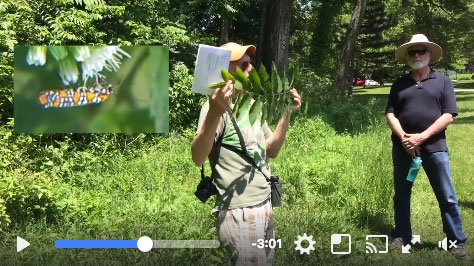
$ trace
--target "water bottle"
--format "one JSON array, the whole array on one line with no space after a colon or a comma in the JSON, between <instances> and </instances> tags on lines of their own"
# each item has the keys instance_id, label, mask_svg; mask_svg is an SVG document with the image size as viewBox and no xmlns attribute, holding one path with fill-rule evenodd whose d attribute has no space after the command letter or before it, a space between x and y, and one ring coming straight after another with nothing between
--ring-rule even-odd
<instances>
[{"instance_id":1,"label":"water bottle","mask_svg":"<svg viewBox=\"0 0 474 266\"><path fill-rule=\"evenodd\" d=\"M422 161L421 157L417 156L415 157L414 157L409 170L406 180L411 181L409 182L414 182L415 178L416 178L419 171L421 167Z\"/></svg>"}]
</instances>

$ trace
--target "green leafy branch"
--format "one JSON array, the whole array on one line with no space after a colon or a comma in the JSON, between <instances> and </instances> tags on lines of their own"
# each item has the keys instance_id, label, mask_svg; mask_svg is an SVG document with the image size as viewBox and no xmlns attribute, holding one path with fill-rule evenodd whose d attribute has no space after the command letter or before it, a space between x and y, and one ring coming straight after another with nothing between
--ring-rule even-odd
<instances>
[{"instance_id":1,"label":"green leafy branch","mask_svg":"<svg viewBox=\"0 0 474 266\"><path fill-rule=\"evenodd\" d=\"M265 67L262 63L259 70L252 69L248 77L244 73L241 68L237 65L235 77L222 67L221 74L224 81L210 85L210 89L214 89L219 88L224 86L228 80L232 80L234 86L234 90L239 91L238 96L233 98L233 113L238 121L247 116L247 113L252 126L256 121L260 121L263 125L265 121L269 124L275 120L280 118L284 113L291 110L293 103L293 99L289 92L292 86L293 78L290 82L283 71L283 75L279 75L274 64L272 66L272 74L270 78Z\"/></svg>"}]
</instances>

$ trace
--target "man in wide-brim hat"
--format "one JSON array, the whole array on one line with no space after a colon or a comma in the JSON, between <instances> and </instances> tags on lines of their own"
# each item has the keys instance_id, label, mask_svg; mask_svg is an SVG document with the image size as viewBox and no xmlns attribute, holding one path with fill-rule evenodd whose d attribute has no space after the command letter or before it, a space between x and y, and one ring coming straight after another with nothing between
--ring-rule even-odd
<instances>
[{"instance_id":1,"label":"man in wide-brim hat","mask_svg":"<svg viewBox=\"0 0 474 266\"><path fill-rule=\"evenodd\" d=\"M452 249L453 254L458 258L466 258L465 242L467 238L463 230L461 215L453 186L451 180L445 130L457 114L457 109L453 85L448 77L432 69L429 65L440 60L443 53L442 48L437 44L428 40L424 34L417 34L412 36L411 40L397 48L395 55L397 60L410 66L411 72L397 79L392 85L386 109L386 120L392 131L392 152L394 172L394 210L395 226L392 244L397 246L411 241L412 233L410 219L410 199L413 182L406 179L414 157L419 156L422 160L422 165L434 191L440 207L444 231L448 240L457 243Z\"/></svg>"}]
</instances>

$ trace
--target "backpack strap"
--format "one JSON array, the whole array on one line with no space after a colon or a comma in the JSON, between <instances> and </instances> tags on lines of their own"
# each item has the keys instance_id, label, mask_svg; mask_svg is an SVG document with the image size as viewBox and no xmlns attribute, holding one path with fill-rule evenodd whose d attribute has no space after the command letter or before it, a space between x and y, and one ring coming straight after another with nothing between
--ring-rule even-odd
<instances>
[{"instance_id":1,"label":"backpack strap","mask_svg":"<svg viewBox=\"0 0 474 266\"><path fill-rule=\"evenodd\" d=\"M213 146L217 147L215 148L217 153L216 156L216 165L218 161L220 153L220 149L222 145L224 135L225 131L225 123L222 132L218 138L217 141L214 142ZM213 181L214 177L215 167L214 165L213 167L211 163L211 172L212 170L211 177L210 177ZM204 167L204 162L203 165L201 167L201 178L203 179L205 178Z\"/></svg>"},{"instance_id":2,"label":"backpack strap","mask_svg":"<svg viewBox=\"0 0 474 266\"><path fill-rule=\"evenodd\" d=\"M267 175L263 172L260 166L257 166L254 160L250 155L246 147L244 139L230 108L228 108L227 111L230 117L234 128L239 138L240 146L241 146L241 150L236 149L235 147L227 144L221 144L223 148L224 147L242 156L248 162L254 167L258 169L263 175L267 181L267 182L271 182Z\"/></svg>"}]
</instances>

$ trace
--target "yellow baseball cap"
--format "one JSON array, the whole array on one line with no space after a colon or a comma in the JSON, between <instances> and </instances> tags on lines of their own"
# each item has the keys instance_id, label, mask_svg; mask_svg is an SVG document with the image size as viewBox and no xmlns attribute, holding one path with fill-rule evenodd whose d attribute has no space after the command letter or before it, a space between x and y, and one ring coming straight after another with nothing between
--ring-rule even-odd
<instances>
[{"instance_id":1,"label":"yellow baseball cap","mask_svg":"<svg viewBox=\"0 0 474 266\"><path fill-rule=\"evenodd\" d=\"M230 42L223 44L219 47L229 50L231 50L231 54L230 61L236 61L240 59L246 53L250 55L256 52L256 47L253 45L249 45L243 46L239 44L233 42Z\"/></svg>"}]
</instances>

